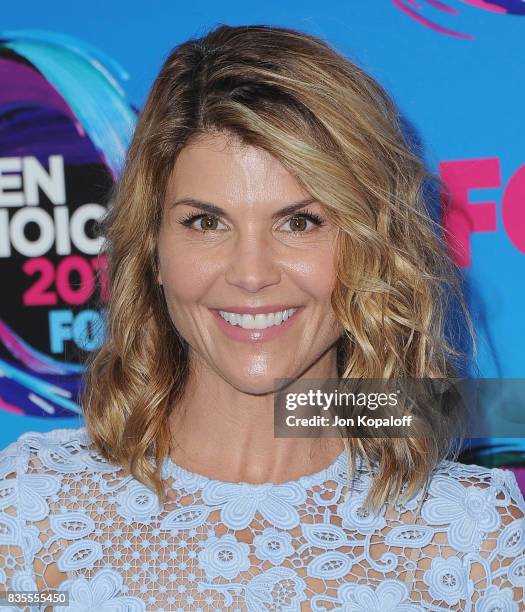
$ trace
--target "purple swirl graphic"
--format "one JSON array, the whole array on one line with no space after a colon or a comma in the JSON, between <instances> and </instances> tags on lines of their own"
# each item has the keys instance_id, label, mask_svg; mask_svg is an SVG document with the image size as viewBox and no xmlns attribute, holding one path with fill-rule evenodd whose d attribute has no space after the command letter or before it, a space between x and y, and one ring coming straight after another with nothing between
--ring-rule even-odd
<instances>
[{"instance_id":1,"label":"purple swirl graphic","mask_svg":"<svg viewBox=\"0 0 525 612\"><path fill-rule=\"evenodd\" d=\"M73 416L81 412L74 398L80 390L81 374L84 368L80 365L59 362L32 348L4 323L0 321L0 342L21 365L17 365L0 358L1 389L0 394L0 409L16 414L28 414L34 416L51 416L58 417Z\"/></svg>"},{"instance_id":2,"label":"purple swirl graphic","mask_svg":"<svg viewBox=\"0 0 525 612\"><path fill-rule=\"evenodd\" d=\"M30 209L40 213L50 225L55 209L68 220L56 228L56 241L71 240L70 220L76 211L102 201L109 182L117 178L135 126L137 112L126 96L121 82L129 77L122 68L99 50L81 41L58 33L27 30L0 32L0 159L5 164L29 159L47 170L51 154L63 162L65 200L58 206L39 193L38 202L18 204L4 202L0 208L5 236L15 214ZM84 251L76 244L55 243L37 256L23 252L19 244L34 245L35 235L1 245L0 264L3 278L9 279L0 317L0 410L13 414L41 417L78 417L81 411L78 401L82 383L84 351L93 350L74 331L82 317L99 315L93 292L78 300L83 291L74 275L59 279L60 265L65 261L81 263L95 274L96 254L84 245L92 240L86 223L73 237L82 237ZM50 319L68 315L71 319L67 334L60 335L65 323L55 324L54 333L63 342L60 348L53 348ZM92 332L92 323L85 323L86 333ZM26 175L21 171L17 175L21 184Z\"/></svg>"},{"instance_id":3,"label":"purple swirl graphic","mask_svg":"<svg viewBox=\"0 0 525 612\"><path fill-rule=\"evenodd\" d=\"M450 15L459 15L460 11L449 3L438 0L392 0L393 4L399 9L419 23L433 30L442 34L454 37L466 39L473 39L473 35L448 28L438 23L429 17L425 15L425 10L434 9ZM525 15L525 0L461 0L462 3L483 10L494 13L513 15Z\"/></svg>"}]
</instances>

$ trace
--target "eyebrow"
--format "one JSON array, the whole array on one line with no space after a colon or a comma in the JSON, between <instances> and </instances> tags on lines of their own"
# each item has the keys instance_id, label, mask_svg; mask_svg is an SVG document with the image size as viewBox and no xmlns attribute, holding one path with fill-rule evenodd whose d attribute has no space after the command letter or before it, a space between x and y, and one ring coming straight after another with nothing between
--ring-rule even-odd
<instances>
[{"instance_id":1,"label":"eyebrow","mask_svg":"<svg viewBox=\"0 0 525 612\"><path fill-rule=\"evenodd\" d=\"M178 205L189 205L209 213L226 218L230 218L227 212L220 207L214 204L191 198L182 198L177 200L169 205L169 210L171 210ZM311 197L300 201L292 203L280 209L272 214L272 218L274 220L293 213L310 204L317 202L316 198Z\"/></svg>"}]
</instances>

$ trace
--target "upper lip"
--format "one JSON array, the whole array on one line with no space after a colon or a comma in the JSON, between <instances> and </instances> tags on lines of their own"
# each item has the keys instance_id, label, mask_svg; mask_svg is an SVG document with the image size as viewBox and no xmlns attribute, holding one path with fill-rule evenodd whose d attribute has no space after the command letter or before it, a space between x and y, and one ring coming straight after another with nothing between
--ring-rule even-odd
<instances>
[{"instance_id":1,"label":"upper lip","mask_svg":"<svg viewBox=\"0 0 525 612\"><path fill-rule=\"evenodd\" d=\"M241 314L249 314L253 315L260 314L266 314L274 312L278 312L286 310L293 308L300 308L294 305L278 304L273 304L275 305L270 305L255 307L227 306L219 308L213 310Z\"/></svg>"}]
</instances>

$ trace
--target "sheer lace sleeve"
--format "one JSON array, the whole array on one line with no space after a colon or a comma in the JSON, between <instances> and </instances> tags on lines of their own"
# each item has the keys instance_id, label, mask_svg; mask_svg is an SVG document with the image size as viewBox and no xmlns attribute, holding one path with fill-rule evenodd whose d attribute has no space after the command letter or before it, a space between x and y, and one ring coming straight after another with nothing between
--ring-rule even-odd
<instances>
[{"instance_id":1,"label":"sheer lace sleeve","mask_svg":"<svg viewBox=\"0 0 525 612\"><path fill-rule=\"evenodd\" d=\"M490 612L494 611L517 612L525 610L525 501L513 471L493 468L490 488L492 492L497 528L492 527L486 530L477 554L471 556L471 575L474 586L474 592L472 598L476 611Z\"/></svg>"},{"instance_id":2,"label":"sheer lace sleeve","mask_svg":"<svg viewBox=\"0 0 525 612\"><path fill-rule=\"evenodd\" d=\"M25 528L20 511L21 487L21 480L25 467L25 456L20 451L19 442L14 442L0 452L0 592L16 590L36 590L34 579L31 569L33 548L27 546L29 531ZM21 608L0 606L0 610L5 611L9 610L17 611Z\"/></svg>"},{"instance_id":3,"label":"sheer lace sleeve","mask_svg":"<svg viewBox=\"0 0 525 612\"><path fill-rule=\"evenodd\" d=\"M34 450L46 439L46 434L28 432L0 452L0 591L44 591L55 589L66 576L57 570L57 560L60 556L60 541L52 537L50 504L59 500L57 494L62 477L57 471L45 470L40 457ZM22 609L27 610L52 610L48 605L42 604L41 606L11 607L0 605L0 612L18 612ZM66 503L61 506L66 511Z\"/></svg>"}]
</instances>

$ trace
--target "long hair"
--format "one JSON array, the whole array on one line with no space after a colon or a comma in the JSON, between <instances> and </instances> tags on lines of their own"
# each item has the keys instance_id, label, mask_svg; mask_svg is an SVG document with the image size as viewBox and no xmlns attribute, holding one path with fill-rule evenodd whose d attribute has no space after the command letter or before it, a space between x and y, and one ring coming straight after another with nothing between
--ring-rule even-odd
<instances>
[{"instance_id":1,"label":"long hair","mask_svg":"<svg viewBox=\"0 0 525 612\"><path fill-rule=\"evenodd\" d=\"M169 452L170 436L168 418L182 396L190 373L188 345L173 326L157 276L157 241L167 180L181 149L201 135L219 132L270 152L324 208L336 228L336 283L331 298L332 308L344 331L337 345L338 375L343 378L450 377L469 356L447 337L447 311L454 301L476 352L473 328L461 289L460 274L446 248L442 227L431 215L427 187L432 184L442 189L441 181L428 171L404 133L397 109L388 94L372 77L318 38L295 30L261 25L231 27L222 24L200 38L188 40L171 50L156 79L138 121L120 180L115 184L102 226L109 265L110 300L106 312L105 343L88 358L82 401L87 431L104 458L121 465L165 500L165 493L159 465ZM434 435L401 438L343 437L352 467L358 452L377 470L365 504L377 510L389 496L405 495L407 499L425 483L440 460L452 454L451 434L436 414Z\"/></svg>"}]
</instances>

